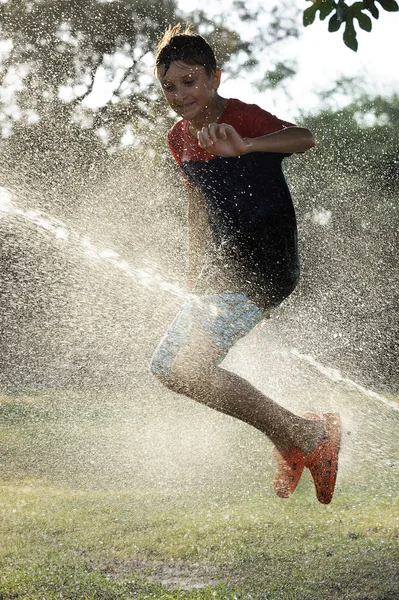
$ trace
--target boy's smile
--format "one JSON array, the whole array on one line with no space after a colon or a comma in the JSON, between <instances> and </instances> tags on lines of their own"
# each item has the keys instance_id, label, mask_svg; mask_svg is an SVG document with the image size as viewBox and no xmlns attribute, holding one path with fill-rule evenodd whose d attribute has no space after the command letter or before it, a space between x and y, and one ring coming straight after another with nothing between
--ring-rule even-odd
<instances>
[{"instance_id":1,"label":"boy's smile","mask_svg":"<svg viewBox=\"0 0 399 600\"><path fill-rule=\"evenodd\" d=\"M163 68L158 69L158 75L167 103L178 115L188 120L196 129L200 129L205 125L217 119L220 113L221 102L224 106L224 102L217 93L220 82L220 69L208 76L203 65L192 65L179 61L172 61L165 73Z\"/></svg>"}]
</instances>

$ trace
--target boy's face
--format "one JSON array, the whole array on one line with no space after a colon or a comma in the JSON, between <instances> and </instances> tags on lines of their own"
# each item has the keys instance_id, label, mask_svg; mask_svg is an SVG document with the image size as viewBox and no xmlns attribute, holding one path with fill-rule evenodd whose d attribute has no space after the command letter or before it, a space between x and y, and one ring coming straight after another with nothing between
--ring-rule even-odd
<instances>
[{"instance_id":1,"label":"boy's face","mask_svg":"<svg viewBox=\"0 0 399 600\"><path fill-rule=\"evenodd\" d=\"M190 121L199 122L206 117L207 111L213 104L217 96L217 90L220 84L220 76L221 74L219 69L209 77L202 65L192 65L179 61L172 61L166 73L162 65L157 71L157 75L167 102L172 109L180 116Z\"/></svg>"}]
</instances>

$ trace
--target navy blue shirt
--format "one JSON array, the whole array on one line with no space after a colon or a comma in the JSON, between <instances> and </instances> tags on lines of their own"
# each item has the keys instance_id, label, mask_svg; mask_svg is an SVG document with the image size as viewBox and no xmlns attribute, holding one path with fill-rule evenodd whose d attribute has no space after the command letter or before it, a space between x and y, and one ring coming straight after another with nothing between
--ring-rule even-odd
<instances>
[{"instance_id":1,"label":"navy blue shirt","mask_svg":"<svg viewBox=\"0 0 399 600\"><path fill-rule=\"evenodd\" d=\"M199 147L197 139L189 132L189 121L182 119L168 132L168 144L188 183L199 190L204 200L216 249L216 262L221 264L212 270L214 274L209 291L242 291L259 302L260 297L263 304L278 304L295 288L299 275L299 263L297 247L297 233L295 213L291 195L282 170L282 161L288 154L261 152L253 152L241 156L225 158L213 155ZM218 122L232 125L242 137L255 138L282 130L292 124L281 120L253 104L247 104L235 99L229 99Z\"/></svg>"}]
</instances>

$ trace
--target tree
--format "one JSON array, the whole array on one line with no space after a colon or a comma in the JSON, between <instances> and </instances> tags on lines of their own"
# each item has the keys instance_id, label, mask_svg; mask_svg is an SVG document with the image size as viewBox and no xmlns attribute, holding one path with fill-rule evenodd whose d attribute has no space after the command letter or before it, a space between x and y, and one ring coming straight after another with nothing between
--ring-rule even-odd
<instances>
[{"instance_id":1,"label":"tree","mask_svg":"<svg viewBox=\"0 0 399 600\"><path fill-rule=\"evenodd\" d=\"M165 104L152 74L153 56L157 41L166 25L188 18L193 24L216 48L219 64L227 64L232 75L243 66L248 69L256 66L255 48L248 40L242 39L234 27L226 25L226 16L222 14L211 19L201 9L185 15L178 11L175 0L116 0L105 2L101 0L7 0L0 4L0 31L4 42L0 65L0 122L4 140L1 153L3 181L12 183L18 175L19 185L39 186L42 192L37 195L48 200L45 208L54 205L62 208L62 215L75 216L78 193L91 181L97 182L107 172L109 154L122 148L126 139L130 143L164 148L164 133L173 118ZM285 4L271 10L270 28L260 28L252 41L270 47L297 33L292 19L285 15ZM242 2L236 2L237 16L246 22L256 23L257 11L250 12Z\"/></svg>"},{"instance_id":2,"label":"tree","mask_svg":"<svg viewBox=\"0 0 399 600\"><path fill-rule=\"evenodd\" d=\"M126 123L148 115L148 86L143 81L150 69L148 59L161 32L167 24L175 19L176 7L174 0L116 0L110 3L92 0L55 0L39 1L9 0L0 6L0 20L2 37L10 42L7 54L1 65L1 73L4 86L10 85L12 76L18 87L12 97L15 103L14 111L1 111L10 120L16 117L25 124L31 124L35 118L42 119L51 114L60 103L63 107L64 118L80 122L84 127L97 129L111 122L123 128ZM101 107L87 107L83 102L92 92L100 75L111 83L112 91L111 98L103 102Z\"/></svg>"},{"instance_id":3,"label":"tree","mask_svg":"<svg viewBox=\"0 0 399 600\"><path fill-rule=\"evenodd\" d=\"M225 18L223 14L211 19L201 10L185 15L178 11L175 0L115 0L106 2L97 0L7 0L0 4L0 31L8 46L1 61L0 72L2 87L9 90L0 101L3 124L6 133L10 133L12 123L16 119L25 125L32 125L36 119L45 118L55 110L60 118L58 104L62 105L64 118L95 130L106 130L109 143L119 138L127 124L135 126L142 121L154 123L167 112L160 107L158 89L151 76L152 56L157 41L165 26L187 17L214 44L221 66L233 57L237 57L235 65L254 66L257 62L252 49L254 40L243 41L237 31L224 24ZM255 35L263 45L269 46L297 33L291 20L282 20L283 10L276 7L271 12L270 28ZM258 11L250 13L241 2L236 2L237 16L247 22L256 22ZM96 101L92 99L102 79L109 91Z\"/></svg>"},{"instance_id":4,"label":"tree","mask_svg":"<svg viewBox=\"0 0 399 600\"><path fill-rule=\"evenodd\" d=\"M303 23L305 27L312 24L318 12L321 21L331 15L328 24L328 31L335 32L339 30L341 25L345 24L343 36L344 43L352 50L357 51L358 47L357 35L355 25L355 20L360 28L369 33L372 29L372 21L369 15L378 20L380 10L377 6L377 2L383 10L390 12L398 12L399 6L396 0L359 0L349 3L344 0L311 0L312 5L305 10L303 14Z\"/></svg>"}]
</instances>

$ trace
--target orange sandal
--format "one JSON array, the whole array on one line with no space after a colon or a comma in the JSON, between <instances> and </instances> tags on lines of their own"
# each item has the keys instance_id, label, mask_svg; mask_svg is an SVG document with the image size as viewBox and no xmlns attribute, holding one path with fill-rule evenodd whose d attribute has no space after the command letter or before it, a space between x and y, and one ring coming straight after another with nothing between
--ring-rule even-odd
<instances>
[{"instance_id":1,"label":"orange sandal","mask_svg":"<svg viewBox=\"0 0 399 600\"><path fill-rule=\"evenodd\" d=\"M340 448L341 436L341 424L339 415L335 413L326 413L322 415L326 425L326 430L324 435L315 448L305 457L304 464L310 471L315 485L317 498L322 504L329 504L333 496L338 468L338 456Z\"/></svg>"},{"instance_id":2,"label":"orange sandal","mask_svg":"<svg viewBox=\"0 0 399 600\"><path fill-rule=\"evenodd\" d=\"M298 484L304 469L304 455L303 451L293 446L285 451L281 452L275 447L272 448L273 455L277 463L277 469L274 478L274 489L277 495L282 498L288 498L295 490Z\"/></svg>"},{"instance_id":3,"label":"orange sandal","mask_svg":"<svg viewBox=\"0 0 399 600\"><path fill-rule=\"evenodd\" d=\"M294 446L282 452L273 446L272 452L277 464L277 469L274 476L274 489L277 495L282 498L288 498L295 490L299 482L305 466L305 452ZM303 418L315 420L320 418L316 413L304 413Z\"/></svg>"}]
</instances>

